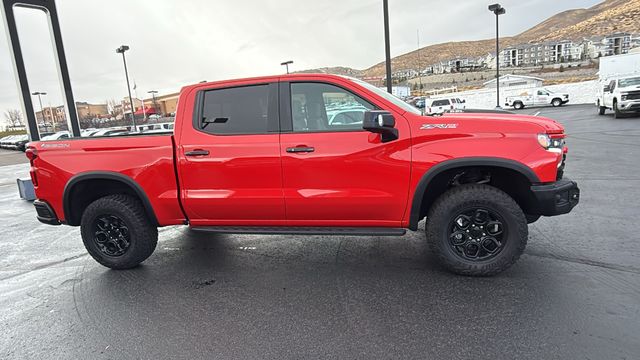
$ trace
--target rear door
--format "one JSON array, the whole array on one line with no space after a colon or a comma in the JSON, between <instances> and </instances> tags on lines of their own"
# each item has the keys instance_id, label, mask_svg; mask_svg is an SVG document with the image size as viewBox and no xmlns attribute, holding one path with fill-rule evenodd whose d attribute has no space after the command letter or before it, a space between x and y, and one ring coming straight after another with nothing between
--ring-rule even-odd
<instances>
[{"instance_id":1,"label":"rear door","mask_svg":"<svg viewBox=\"0 0 640 360\"><path fill-rule=\"evenodd\" d=\"M348 88L347 84L336 82L302 81L281 83L281 150L283 169L283 187L286 205L287 223L291 226L380 226L399 227L407 202L410 167L410 134L407 122L401 114L393 113L400 138L383 144L379 135L361 129L365 111L381 108Z\"/></svg>"},{"instance_id":2,"label":"rear door","mask_svg":"<svg viewBox=\"0 0 640 360\"><path fill-rule=\"evenodd\" d=\"M192 225L283 225L285 218L279 141L278 104L278 86L276 82L257 84L250 83L202 90L190 95L195 103L192 124L185 116L181 130L179 145L177 149L178 167L184 207Z\"/></svg>"}]
</instances>

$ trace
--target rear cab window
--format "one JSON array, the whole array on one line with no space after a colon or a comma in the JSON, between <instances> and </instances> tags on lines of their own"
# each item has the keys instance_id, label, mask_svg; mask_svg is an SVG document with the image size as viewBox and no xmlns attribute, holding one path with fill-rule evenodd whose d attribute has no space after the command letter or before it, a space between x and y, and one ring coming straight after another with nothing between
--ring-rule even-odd
<instances>
[{"instance_id":1,"label":"rear cab window","mask_svg":"<svg viewBox=\"0 0 640 360\"><path fill-rule=\"evenodd\" d=\"M265 134L278 131L277 111L277 84L260 84L252 85L206 90L200 94L199 107L194 120L194 125L197 130L214 135L234 135Z\"/></svg>"}]
</instances>

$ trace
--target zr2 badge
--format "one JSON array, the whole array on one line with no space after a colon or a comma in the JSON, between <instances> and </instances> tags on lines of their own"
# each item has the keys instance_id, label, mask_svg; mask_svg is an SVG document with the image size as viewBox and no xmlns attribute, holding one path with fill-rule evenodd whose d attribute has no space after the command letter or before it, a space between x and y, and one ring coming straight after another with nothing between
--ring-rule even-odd
<instances>
[{"instance_id":1,"label":"zr2 badge","mask_svg":"<svg viewBox=\"0 0 640 360\"><path fill-rule=\"evenodd\" d=\"M451 124L423 124L420 129L422 130L441 129L454 129L458 127L458 124L453 123Z\"/></svg>"}]
</instances>

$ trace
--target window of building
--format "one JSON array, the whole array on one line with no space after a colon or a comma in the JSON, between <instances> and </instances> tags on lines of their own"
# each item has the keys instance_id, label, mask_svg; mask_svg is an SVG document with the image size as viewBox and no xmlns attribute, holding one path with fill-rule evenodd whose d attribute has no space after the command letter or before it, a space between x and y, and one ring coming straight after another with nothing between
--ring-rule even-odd
<instances>
[{"instance_id":1,"label":"window of building","mask_svg":"<svg viewBox=\"0 0 640 360\"><path fill-rule=\"evenodd\" d=\"M300 132L335 131L345 131L362 130L362 126L365 112L376 108L372 105L355 94L336 86L322 83L291 83L291 105L293 125L293 130Z\"/></svg>"},{"instance_id":2,"label":"window of building","mask_svg":"<svg viewBox=\"0 0 640 360\"><path fill-rule=\"evenodd\" d=\"M263 134L268 132L269 90L269 85L257 85L253 86L248 86L232 88L209 90L204 93L204 97L202 115L199 126L202 131L213 134Z\"/></svg>"}]
</instances>

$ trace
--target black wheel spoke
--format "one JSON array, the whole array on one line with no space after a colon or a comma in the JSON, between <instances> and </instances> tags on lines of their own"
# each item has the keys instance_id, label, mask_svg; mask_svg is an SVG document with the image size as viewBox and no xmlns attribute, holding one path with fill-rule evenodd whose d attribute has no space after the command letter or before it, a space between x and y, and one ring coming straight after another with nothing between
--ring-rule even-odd
<instances>
[{"instance_id":1,"label":"black wheel spoke","mask_svg":"<svg viewBox=\"0 0 640 360\"><path fill-rule=\"evenodd\" d=\"M501 252L504 247L505 234L507 230L501 217L495 211L485 208L478 207L467 209L453 217L449 229L449 243L455 254L464 259L470 261L483 261L494 257Z\"/></svg>"},{"instance_id":2,"label":"black wheel spoke","mask_svg":"<svg viewBox=\"0 0 640 360\"><path fill-rule=\"evenodd\" d=\"M94 222L94 241L99 251L108 256L113 257L118 257L125 254L129 248L131 243L129 230L125 222L115 215L101 215Z\"/></svg>"}]
</instances>

